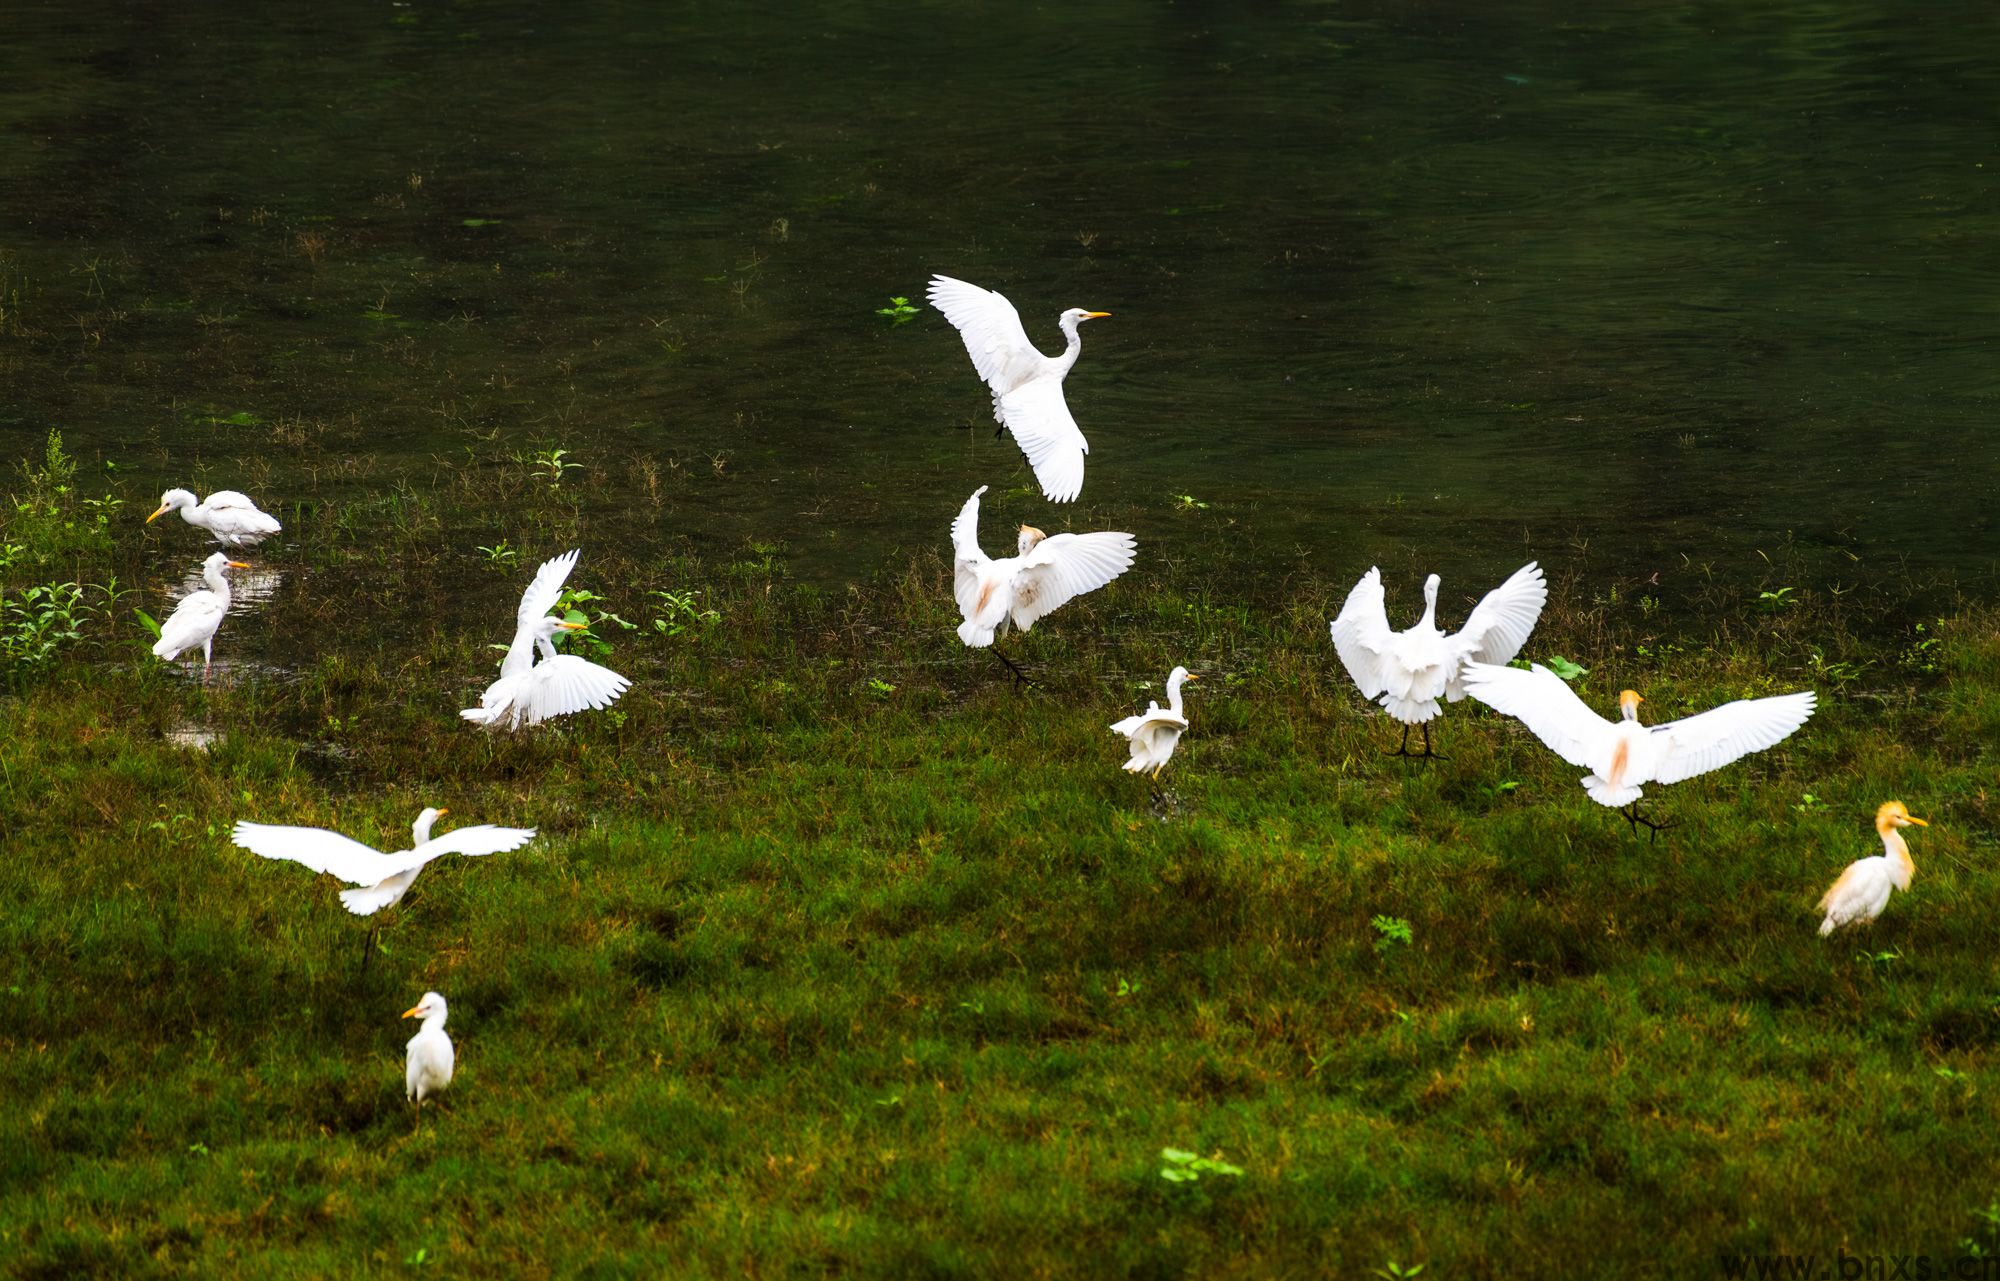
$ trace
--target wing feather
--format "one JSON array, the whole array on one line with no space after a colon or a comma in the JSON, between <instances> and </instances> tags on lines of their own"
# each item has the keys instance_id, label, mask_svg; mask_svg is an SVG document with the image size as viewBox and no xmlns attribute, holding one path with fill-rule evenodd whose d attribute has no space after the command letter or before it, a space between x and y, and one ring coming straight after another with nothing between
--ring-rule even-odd
<instances>
[{"instance_id":1,"label":"wing feather","mask_svg":"<svg viewBox=\"0 0 2000 1281\"><path fill-rule=\"evenodd\" d=\"M1799 729L1816 709L1816 695L1812 690L1788 695L1735 701L1691 717L1654 727L1653 733L1667 737L1668 745L1653 773L1656 782L1670 783L1714 770L1752 752L1770 748Z\"/></svg>"},{"instance_id":2,"label":"wing feather","mask_svg":"<svg viewBox=\"0 0 2000 1281\"><path fill-rule=\"evenodd\" d=\"M575 655L561 654L536 665L527 673L517 698L526 711L527 721L531 725L545 719L608 706L619 698L630 684L629 678Z\"/></svg>"},{"instance_id":3,"label":"wing feather","mask_svg":"<svg viewBox=\"0 0 2000 1281\"><path fill-rule=\"evenodd\" d=\"M1129 569L1136 555L1136 539L1124 531L1056 535L1040 541L1022 560L1014 579L1012 614L1015 625L1026 631L1039 619L1076 596L1102 587Z\"/></svg>"},{"instance_id":4,"label":"wing feather","mask_svg":"<svg viewBox=\"0 0 2000 1281\"><path fill-rule=\"evenodd\" d=\"M1088 444L1066 405L1060 377L1042 376L1028 380L996 400L996 412L1027 458L1048 500L1054 502L1074 501L1082 488Z\"/></svg>"},{"instance_id":5,"label":"wing feather","mask_svg":"<svg viewBox=\"0 0 2000 1281\"><path fill-rule=\"evenodd\" d=\"M269 825L241 821L235 825L231 838L236 845L265 858L292 861L359 886L372 886L405 868L397 859L335 832L314 827Z\"/></svg>"},{"instance_id":6,"label":"wing feather","mask_svg":"<svg viewBox=\"0 0 2000 1281\"><path fill-rule=\"evenodd\" d=\"M1386 691L1390 683L1384 659L1393 637L1386 615L1385 600L1379 569L1373 566L1349 593L1338 616L1330 624L1331 639L1342 662L1364 697L1374 699Z\"/></svg>"},{"instance_id":7,"label":"wing feather","mask_svg":"<svg viewBox=\"0 0 2000 1281\"><path fill-rule=\"evenodd\" d=\"M974 491L954 520L951 529L955 563L954 593L962 616L970 618L976 601L980 572L990 561L978 544L977 531L981 497L988 488L983 485Z\"/></svg>"},{"instance_id":8,"label":"wing feather","mask_svg":"<svg viewBox=\"0 0 2000 1281\"><path fill-rule=\"evenodd\" d=\"M988 384L997 400L1040 371L1047 360L1030 342L1015 307L1001 294L954 278L937 275L930 281L926 295L933 306L956 327L980 377Z\"/></svg>"},{"instance_id":9,"label":"wing feather","mask_svg":"<svg viewBox=\"0 0 2000 1281\"><path fill-rule=\"evenodd\" d=\"M1460 678L1468 694L1498 711L1518 719L1547 746L1572 765L1591 768L1609 747L1616 728L1589 708L1560 677L1538 663L1526 671L1513 667L1467 662Z\"/></svg>"},{"instance_id":10,"label":"wing feather","mask_svg":"<svg viewBox=\"0 0 2000 1281\"><path fill-rule=\"evenodd\" d=\"M517 613L517 628L525 628L546 615L554 606L560 595L564 583L577 562L579 550L572 550L543 563L523 595Z\"/></svg>"},{"instance_id":11,"label":"wing feather","mask_svg":"<svg viewBox=\"0 0 2000 1281\"><path fill-rule=\"evenodd\" d=\"M1547 599L1546 581L1538 564L1531 561L1482 598L1453 639L1465 659L1488 664L1505 665L1521 650L1537 621Z\"/></svg>"},{"instance_id":12,"label":"wing feather","mask_svg":"<svg viewBox=\"0 0 2000 1281\"><path fill-rule=\"evenodd\" d=\"M412 851L411 858L417 864L442 855L482 856L515 850L536 836L536 829L522 829L483 824L457 829L437 837Z\"/></svg>"}]
</instances>

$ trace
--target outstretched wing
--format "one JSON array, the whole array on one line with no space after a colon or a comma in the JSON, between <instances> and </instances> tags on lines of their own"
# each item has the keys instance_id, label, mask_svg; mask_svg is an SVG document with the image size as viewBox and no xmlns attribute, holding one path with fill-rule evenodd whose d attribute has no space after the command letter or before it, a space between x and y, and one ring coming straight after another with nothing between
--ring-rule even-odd
<instances>
[{"instance_id":1,"label":"outstretched wing","mask_svg":"<svg viewBox=\"0 0 2000 1281\"><path fill-rule=\"evenodd\" d=\"M1096 532L1081 534L1059 534L1040 541L1022 559L1014 580L1012 614L1015 625L1025 631L1037 620L1076 596L1100 588L1128 570L1136 555L1136 540L1127 532Z\"/></svg>"},{"instance_id":2,"label":"outstretched wing","mask_svg":"<svg viewBox=\"0 0 2000 1281\"><path fill-rule=\"evenodd\" d=\"M990 561L978 544L977 529L981 497L988 487L981 485L969 498L953 522L951 529L955 566L955 596L963 616L970 618L976 596L980 570Z\"/></svg>"},{"instance_id":3,"label":"outstretched wing","mask_svg":"<svg viewBox=\"0 0 2000 1281\"><path fill-rule=\"evenodd\" d=\"M960 280L940 275L933 277L926 292L930 303L957 328L978 374L992 390L996 400L1041 371L1046 360L1030 342L1016 310L1003 295Z\"/></svg>"},{"instance_id":4,"label":"outstretched wing","mask_svg":"<svg viewBox=\"0 0 2000 1281\"><path fill-rule=\"evenodd\" d=\"M1655 727L1652 732L1667 739L1668 746L1653 774L1660 783L1672 783L1722 767L1750 753L1772 747L1799 729L1816 708L1816 693L1807 691L1793 694L1732 702L1703 713Z\"/></svg>"},{"instance_id":5,"label":"outstretched wing","mask_svg":"<svg viewBox=\"0 0 2000 1281\"><path fill-rule=\"evenodd\" d=\"M236 845L266 858L297 862L317 872L327 873L355 885L370 886L404 868L397 860L359 842L329 830L310 827L266 825L242 821L235 825L231 838Z\"/></svg>"},{"instance_id":6,"label":"outstretched wing","mask_svg":"<svg viewBox=\"0 0 2000 1281\"><path fill-rule=\"evenodd\" d=\"M1504 666L1520 651L1538 619L1547 599L1547 584L1537 563L1531 561L1483 598L1468 617L1464 626L1450 639L1459 656L1477 662Z\"/></svg>"},{"instance_id":7,"label":"outstretched wing","mask_svg":"<svg viewBox=\"0 0 2000 1281\"><path fill-rule=\"evenodd\" d=\"M1046 375L1032 378L996 399L997 414L1026 456L1049 502L1068 502L1077 498L1083 483L1087 442L1067 407L1060 378Z\"/></svg>"},{"instance_id":8,"label":"outstretched wing","mask_svg":"<svg viewBox=\"0 0 2000 1281\"><path fill-rule=\"evenodd\" d=\"M389 856L398 871L421 866L432 859L444 855L482 856L517 849L537 835L535 829L521 829L488 825L478 825L457 829L439 836L404 855Z\"/></svg>"},{"instance_id":9,"label":"outstretched wing","mask_svg":"<svg viewBox=\"0 0 2000 1281\"><path fill-rule=\"evenodd\" d=\"M1591 710L1559 676L1538 664L1526 671L1513 667L1467 662L1460 678L1467 692L1498 711L1517 718L1549 748L1572 765L1589 768L1608 749L1615 727Z\"/></svg>"},{"instance_id":10,"label":"outstretched wing","mask_svg":"<svg viewBox=\"0 0 2000 1281\"><path fill-rule=\"evenodd\" d=\"M630 686L630 679L576 655L560 654L535 665L522 679L522 684L516 695L516 704L531 725L548 718L609 706Z\"/></svg>"},{"instance_id":11,"label":"outstretched wing","mask_svg":"<svg viewBox=\"0 0 2000 1281\"><path fill-rule=\"evenodd\" d=\"M1386 655L1393 634L1386 617L1385 596L1378 568L1372 567L1349 594L1338 616L1330 623L1330 634L1338 655L1363 696L1373 700L1389 688Z\"/></svg>"},{"instance_id":12,"label":"outstretched wing","mask_svg":"<svg viewBox=\"0 0 2000 1281\"><path fill-rule=\"evenodd\" d=\"M543 563L523 595L517 614L517 628L526 628L547 614L554 606L561 594L562 587L577 561L580 551L572 550Z\"/></svg>"}]
</instances>

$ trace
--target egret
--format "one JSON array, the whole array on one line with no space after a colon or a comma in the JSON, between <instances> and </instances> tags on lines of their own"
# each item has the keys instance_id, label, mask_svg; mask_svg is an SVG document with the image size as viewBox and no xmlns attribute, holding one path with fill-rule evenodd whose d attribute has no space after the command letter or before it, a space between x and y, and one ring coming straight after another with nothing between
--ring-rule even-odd
<instances>
[{"instance_id":1,"label":"egret","mask_svg":"<svg viewBox=\"0 0 2000 1281\"><path fill-rule=\"evenodd\" d=\"M204 563L204 577L208 589L191 592L180 600L172 613L160 627L160 634L152 649L153 654L169 662L198 645L204 657L203 679L207 678L212 658L212 641L230 605L231 591L223 570L227 568L248 569L247 564L230 560L225 553L215 552Z\"/></svg>"},{"instance_id":2,"label":"egret","mask_svg":"<svg viewBox=\"0 0 2000 1281\"><path fill-rule=\"evenodd\" d=\"M292 861L362 888L343 890L338 897L349 913L368 917L399 902L427 863L446 854L481 856L517 849L535 836L535 830L482 825L457 829L433 840L432 824L449 810L425 807L412 825L412 849L388 855L329 829L237 822L232 834L234 844L268 859ZM372 922L364 962L372 955L379 922Z\"/></svg>"},{"instance_id":3,"label":"egret","mask_svg":"<svg viewBox=\"0 0 2000 1281\"><path fill-rule=\"evenodd\" d=\"M1130 533L1112 532L1049 535L1025 524L1019 528L1016 556L992 560L979 547L977 532L980 498L988 487L982 485L972 494L952 524L952 537L955 556L955 596L964 620L957 630L962 643L974 648L989 648L1010 623L1026 633L1036 621L1076 596L1100 588L1122 574L1134 562L1136 542ZM1022 682L1027 679L1018 665L994 651Z\"/></svg>"},{"instance_id":4,"label":"egret","mask_svg":"<svg viewBox=\"0 0 2000 1281\"><path fill-rule=\"evenodd\" d=\"M1644 782L1671 783L1715 770L1750 753L1772 747L1796 731L1815 711L1816 695L1811 691L1736 701L1681 720L1648 727L1637 720L1641 696L1629 689L1620 693L1621 720L1614 723L1599 717L1553 672L1538 664L1528 670L1468 661L1460 680L1471 696L1518 720L1567 762L1593 771L1580 781L1594 802L1620 810L1634 831L1643 823L1654 835L1665 827L1636 813Z\"/></svg>"},{"instance_id":5,"label":"egret","mask_svg":"<svg viewBox=\"0 0 2000 1281\"><path fill-rule=\"evenodd\" d=\"M147 518L147 524L168 512L178 509L187 523L206 530L222 545L238 549L253 547L283 528L277 520L260 510L250 498L240 492L228 490L212 492L206 501L198 503L195 495L188 490L176 488L164 492L157 510Z\"/></svg>"},{"instance_id":6,"label":"egret","mask_svg":"<svg viewBox=\"0 0 2000 1281\"><path fill-rule=\"evenodd\" d=\"M1338 655L1360 691L1403 724L1402 740L1394 755L1409 756L1408 736L1411 725L1422 725L1424 741L1423 759L1434 759L1428 723L1440 714L1439 697L1455 702L1466 696L1458 675L1466 659L1503 665L1514 657L1530 634L1547 599L1546 584L1538 564L1531 561L1481 600L1458 633L1447 634L1437 629L1435 615L1441 579L1434 573L1424 582L1425 610L1417 625L1397 633L1389 628L1379 568L1371 568L1350 593L1329 630Z\"/></svg>"},{"instance_id":7,"label":"egret","mask_svg":"<svg viewBox=\"0 0 2000 1281\"><path fill-rule=\"evenodd\" d=\"M454 1047L444 1028L448 1004L438 992L426 992L417 1004L399 1017L422 1019L420 1030L406 1044L406 1096L420 1110L425 1099L444 1090L451 1081L455 1063Z\"/></svg>"},{"instance_id":8,"label":"egret","mask_svg":"<svg viewBox=\"0 0 2000 1281\"><path fill-rule=\"evenodd\" d=\"M1897 829L1908 825L1929 826L1925 820L1910 815L1902 802L1891 800L1878 807L1875 823L1885 849L1881 855L1859 859L1850 864L1823 896L1817 908L1826 914L1818 932L1823 937L1844 926L1875 921L1885 907L1893 890L1908 890L1915 867L1905 840Z\"/></svg>"},{"instance_id":9,"label":"egret","mask_svg":"<svg viewBox=\"0 0 2000 1281\"><path fill-rule=\"evenodd\" d=\"M1058 323L1067 343L1062 356L1047 358L1030 342L1016 309L1001 293L938 274L929 283L927 298L959 331L978 374L990 386L995 421L1014 435L1050 502L1069 502L1080 494L1088 445L1067 407L1061 384L1080 353L1079 325L1086 320L1106 317L1111 313L1072 308L1062 312Z\"/></svg>"},{"instance_id":10,"label":"egret","mask_svg":"<svg viewBox=\"0 0 2000 1281\"><path fill-rule=\"evenodd\" d=\"M1148 772L1154 780L1172 756L1180 736L1189 727L1182 706L1182 683L1200 678L1182 666L1176 666L1169 675L1167 683L1168 706L1163 708L1151 700L1146 711L1113 723L1109 729L1129 739L1130 758L1122 768L1131 773Z\"/></svg>"},{"instance_id":11,"label":"egret","mask_svg":"<svg viewBox=\"0 0 2000 1281\"><path fill-rule=\"evenodd\" d=\"M625 676L575 655L557 653L551 640L558 630L585 631L586 624L568 622L547 613L557 602L563 585L580 554L576 549L544 562L521 599L517 612L517 629L498 677L483 693L480 707L461 710L463 718L488 727L513 728L536 725L545 719L610 706L631 684ZM543 661L534 661L538 649Z\"/></svg>"}]
</instances>

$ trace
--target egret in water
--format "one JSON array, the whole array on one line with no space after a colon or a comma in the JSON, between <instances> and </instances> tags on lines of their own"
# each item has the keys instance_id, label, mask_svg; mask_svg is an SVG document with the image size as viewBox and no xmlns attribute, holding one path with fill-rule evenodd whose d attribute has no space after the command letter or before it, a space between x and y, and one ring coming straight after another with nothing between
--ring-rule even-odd
<instances>
[{"instance_id":1,"label":"egret in water","mask_svg":"<svg viewBox=\"0 0 2000 1281\"><path fill-rule=\"evenodd\" d=\"M180 600L172 613L160 627L160 636L152 648L153 654L170 662L199 645L204 659L203 679L207 678L212 658L212 641L230 605L231 591L223 570L227 568L250 568L246 564L230 560L225 553L215 552L204 563L204 578L208 589L191 592Z\"/></svg>"},{"instance_id":2,"label":"egret in water","mask_svg":"<svg viewBox=\"0 0 2000 1281\"><path fill-rule=\"evenodd\" d=\"M418 1017L422 1020L420 1030L406 1044L406 1096L420 1109L426 1099L443 1091L451 1081L455 1063L454 1047L444 1028L448 1004L439 993L432 991L424 994L418 1004L402 1014L402 1018Z\"/></svg>"},{"instance_id":3,"label":"egret in water","mask_svg":"<svg viewBox=\"0 0 2000 1281\"><path fill-rule=\"evenodd\" d=\"M1003 295L941 274L930 281L927 299L958 329L977 372L991 390L995 421L1014 435L1050 502L1068 502L1080 494L1088 445L1066 405L1061 384L1080 353L1079 324L1111 313L1072 308L1062 313L1058 324L1067 341L1063 354L1050 359L1031 343L1015 308Z\"/></svg>"},{"instance_id":4,"label":"egret in water","mask_svg":"<svg viewBox=\"0 0 2000 1281\"><path fill-rule=\"evenodd\" d=\"M1182 666L1176 666L1169 675L1167 683L1168 704L1164 709L1151 700L1146 711L1110 725L1111 730L1129 739L1130 758L1123 767L1128 772L1149 774L1155 780L1173 754L1180 736L1188 727L1182 704L1183 682L1200 679Z\"/></svg>"},{"instance_id":5,"label":"egret in water","mask_svg":"<svg viewBox=\"0 0 2000 1281\"><path fill-rule=\"evenodd\" d=\"M280 522L259 509L252 500L240 492L228 490L212 492L206 501L197 503L196 496L188 490L175 488L164 492L157 510L146 519L148 523L177 508L187 523L206 530L222 545L238 549L253 547L281 530Z\"/></svg>"},{"instance_id":6,"label":"egret in water","mask_svg":"<svg viewBox=\"0 0 2000 1281\"><path fill-rule=\"evenodd\" d=\"M1902 802L1891 800L1878 807L1875 823L1885 849L1881 855L1859 859L1850 864L1820 900L1818 907L1825 915L1818 932L1823 937L1846 925L1873 922L1885 908L1893 890L1908 890L1915 868L1906 841L1897 829L1910 825L1929 826L1925 820L1910 815Z\"/></svg>"},{"instance_id":7,"label":"egret in water","mask_svg":"<svg viewBox=\"0 0 2000 1281\"><path fill-rule=\"evenodd\" d=\"M976 489L951 525L955 560L955 596L964 620L956 631L966 646L988 648L1010 623L1026 633L1034 622L1076 596L1100 588L1122 574L1134 562L1136 542L1130 533L1116 532L1047 535L1030 525L1019 527L1016 556L990 560L979 547L977 531L980 499L987 486ZM992 651L1023 681L1027 678L1017 665L996 650Z\"/></svg>"},{"instance_id":8,"label":"egret in water","mask_svg":"<svg viewBox=\"0 0 2000 1281\"><path fill-rule=\"evenodd\" d=\"M239 821L231 836L236 845L268 859L292 861L362 888L343 890L338 897L349 913L368 917L399 902L426 864L446 854L481 856L517 849L535 836L535 830L482 825L461 828L432 839L433 822L448 812L447 808L424 808L412 826L412 849L387 855L339 833L315 827L269 825ZM372 956L379 921L372 922L364 960Z\"/></svg>"},{"instance_id":9,"label":"egret in water","mask_svg":"<svg viewBox=\"0 0 2000 1281\"><path fill-rule=\"evenodd\" d=\"M1546 601L1547 588L1539 566L1531 561L1481 600L1458 632L1447 634L1437 629L1435 617L1441 579L1434 573L1424 582L1425 610L1417 625L1400 632L1390 630L1379 569L1372 567L1351 592L1329 630L1338 655L1360 691L1404 725L1396 755L1407 755L1410 726L1421 725L1424 741L1423 759L1435 759L1428 723L1440 714L1440 696L1456 703L1466 697L1458 675L1466 660L1503 664L1514 658L1530 634Z\"/></svg>"},{"instance_id":10,"label":"egret in water","mask_svg":"<svg viewBox=\"0 0 2000 1281\"><path fill-rule=\"evenodd\" d=\"M1580 781L1593 801L1620 810L1635 832L1642 823L1654 834L1665 827L1637 814L1643 783L1672 783L1717 769L1750 753L1770 748L1796 731L1814 712L1817 696L1811 691L1733 702L1681 720L1648 727L1637 720L1641 696L1629 689L1620 693L1621 720L1613 723L1598 716L1553 672L1538 664L1527 670L1468 661L1460 681L1472 696L1505 714L1516 717L1565 761L1593 771Z\"/></svg>"},{"instance_id":11,"label":"egret in water","mask_svg":"<svg viewBox=\"0 0 2000 1281\"><path fill-rule=\"evenodd\" d=\"M580 555L574 550L544 562L525 592L517 611L517 629L498 677L485 691L479 707L461 710L463 718L488 727L513 728L536 725L545 719L610 706L631 684L626 677L576 655L557 653L552 639L558 630L584 631L586 624L569 622L548 613L559 598L563 584ZM539 649L542 661L534 661Z\"/></svg>"}]
</instances>

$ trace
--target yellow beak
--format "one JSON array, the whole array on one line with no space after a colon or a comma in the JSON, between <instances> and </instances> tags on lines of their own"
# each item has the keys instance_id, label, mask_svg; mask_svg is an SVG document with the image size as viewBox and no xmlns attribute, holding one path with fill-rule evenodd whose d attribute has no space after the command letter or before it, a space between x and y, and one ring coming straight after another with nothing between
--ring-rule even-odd
<instances>
[{"instance_id":1,"label":"yellow beak","mask_svg":"<svg viewBox=\"0 0 2000 1281\"><path fill-rule=\"evenodd\" d=\"M1202 678L1196 673L1189 672L1184 679L1186 681L1197 681Z\"/></svg>"},{"instance_id":2,"label":"yellow beak","mask_svg":"<svg viewBox=\"0 0 2000 1281\"><path fill-rule=\"evenodd\" d=\"M418 1016L421 1006L414 1007L402 1013L401 1018L409 1018Z\"/></svg>"},{"instance_id":3,"label":"yellow beak","mask_svg":"<svg viewBox=\"0 0 2000 1281\"><path fill-rule=\"evenodd\" d=\"M1087 319L1100 318L1109 318L1113 313L1102 311L1091 311L1084 313L1083 318Z\"/></svg>"},{"instance_id":4,"label":"yellow beak","mask_svg":"<svg viewBox=\"0 0 2000 1281\"><path fill-rule=\"evenodd\" d=\"M248 563L232 561L226 561L227 566L235 568L248 568L252 567Z\"/></svg>"},{"instance_id":5,"label":"yellow beak","mask_svg":"<svg viewBox=\"0 0 2000 1281\"><path fill-rule=\"evenodd\" d=\"M569 630L588 630L588 624L580 623L576 623L564 621L557 624L558 627Z\"/></svg>"},{"instance_id":6,"label":"yellow beak","mask_svg":"<svg viewBox=\"0 0 2000 1281\"><path fill-rule=\"evenodd\" d=\"M1908 822L1921 826L1929 826L1927 821L1912 815L1906 815Z\"/></svg>"},{"instance_id":7,"label":"yellow beak","mask_svg":"<svg viewBox=\"0 0 2000 1281\"><path fill-rule=\"evenodd\" d=\"M150 523L170 509L164 504L147 518L146 523Z\"/></svg>"},{"instance_id":8,"label":"yellow beak","mask_svg":"<svg viewBox=\"0 0 2000 1281\"><path fill-rule=\"evenodd\" d=\"M439 818L451 812L445 807L439 807L436 812Z\"/></svg>"}]
</instances>

